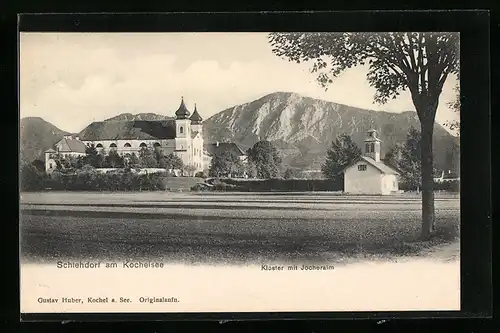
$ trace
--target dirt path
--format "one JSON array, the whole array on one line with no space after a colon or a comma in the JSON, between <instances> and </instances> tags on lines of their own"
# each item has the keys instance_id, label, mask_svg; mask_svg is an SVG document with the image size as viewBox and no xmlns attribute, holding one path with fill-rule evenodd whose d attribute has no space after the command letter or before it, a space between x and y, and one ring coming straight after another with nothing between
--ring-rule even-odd
<instances>
[{"instance_id":1,"label":"dirt path","mask_svg":"<svg viewBox=\"0 0 500 333\"><path fill-rule=\"evenodd\" d=\"M460 241L455 241L450 243L439 245L425 250L420 253L419 257L427 257L435 259L439 259L446 262L450 262L455 261L460 259Z\"/></svg>"}]
</instances>

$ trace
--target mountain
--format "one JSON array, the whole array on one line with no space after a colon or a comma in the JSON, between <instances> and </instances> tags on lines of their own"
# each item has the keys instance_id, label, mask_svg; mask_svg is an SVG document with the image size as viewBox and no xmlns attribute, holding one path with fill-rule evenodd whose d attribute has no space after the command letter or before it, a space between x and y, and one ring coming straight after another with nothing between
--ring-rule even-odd
<instances>
[{"instance_id":1,"label":"mountain","mask_svg":"<svg viewBox=\"0 0 500 333\"><path fill-rule=\"evenodd\" d=\"M259 140L269 140L282 149L286 163L293 167L305 169L319 169L325 159L326 151L336 137L342 133L348 133L361 149L367 130L371 128L378 130L382 145L382 156L397 143L404 142L408 129L412 126L419 129L420 125L416 112L412 111L394 113L368 110L311 98L288 92L277 92L265 96L255 101L235 106L218 113L204 121L204 139L210 142L236 142L244 148L250 147ZM440 125L436 123L434 133L434 147L436 167L446 169L454 169L453 166L459 164L459 140L451 135Z\"/></svg>"},{"instance_id":2,"label":"mountain","mask_svg":"<svg viewBox=\"0 0 500 333\"><path fill-rule=\"evenodd\" d=\"M150 121L167 120L174 119L173 117L169 117L152 113L141 113L134 115L130 113L124 113L105 120L106 121L128 121L139 120Z\"/></svg>"},{"instance_id":3,"label":"mountain","mask_svg":"<svg viewBox=\"0 0 500 333\"><path fill-rule=\"evenodd\" d=\"M22 160L31 162L36 159L44 159L43 155L44 151L52 147L66 135L71 134L60 129L39 117L27 117L20 120L20 155Z\"/></svg>"}]
</instances>

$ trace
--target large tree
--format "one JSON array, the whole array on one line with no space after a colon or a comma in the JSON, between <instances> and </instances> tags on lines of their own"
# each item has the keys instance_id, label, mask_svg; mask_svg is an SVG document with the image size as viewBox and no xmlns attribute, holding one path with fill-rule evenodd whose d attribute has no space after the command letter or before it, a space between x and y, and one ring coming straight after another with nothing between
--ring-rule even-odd
<instances>
[{"instance_id":1,"label":"large tree","mask_svg":"<svg viewBox=\"0 0 500 333\"><path fill-rule=\"evenodd\" d=\"M209 169L209 175L212 177L223 177L230 176L237 171L241 170L242 166L241 162L239 157L232 152L228 150L222 150L222 151L215 153L212 158Z\"/></svg>"},{"instance_id":2,"label":"large tree","mask_svg":"<svg viewBox=\"0 0 500 333\"><path fill-rule=\"evenodd\" d=\"M325 163L322 165L321 170L323 174L326 178L334 180L343 175L342 172L346 167L354 162L362 155L362 151L355 143L348 134L341 134L332 143L331 147L327 151L327 155Z\"/></svg>"},{"instance_id":3,"label":"large tree","mask_svg":"<svg viewBox=\"0 0 500 333\"><path fill-rule=\"evenodd\" d=\"M420 121L422 138L421 147L422 193L422 238L428 239L434 230L433 153L432 141L435 118L441 92L448 77L459 73L459 33L436 33L432 32L414 33L394 32L396 33L270 33L269 40L276 55L298 63L305 62L312 62L311 72L316 73L318 82L326 88L338 74L347 69L359 65L368 65L367 79L370 85L376 89L375 101L381 104L396 98L402 91L409 90Z\"/></svg>"}]
</instances>

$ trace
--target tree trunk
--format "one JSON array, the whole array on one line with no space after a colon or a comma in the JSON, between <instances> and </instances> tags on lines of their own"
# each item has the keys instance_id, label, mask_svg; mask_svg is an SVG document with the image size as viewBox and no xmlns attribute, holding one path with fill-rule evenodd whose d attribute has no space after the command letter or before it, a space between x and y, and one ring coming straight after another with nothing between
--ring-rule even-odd
<instances>
[{"instance_id":1,"label":"tree trunk","mask_svg":"<svg viewBox=\"0 0 500 333\"><path fill-rule=\"evenodd\" d=\"M432 145L434 123L432 118L432 121L423 121L421 124L421 176L422 184L421 188L422 190L422 223L421 238L424 240L428 240L434 231L434 220L435 216L434 205L433 158L433 143Z\"/></svg>"}]
</instances>

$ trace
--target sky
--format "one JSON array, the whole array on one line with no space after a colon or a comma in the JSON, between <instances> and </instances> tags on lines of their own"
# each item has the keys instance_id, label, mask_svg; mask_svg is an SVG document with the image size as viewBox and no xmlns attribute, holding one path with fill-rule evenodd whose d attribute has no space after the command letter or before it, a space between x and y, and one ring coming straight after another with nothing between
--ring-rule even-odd
<instances>
[{"instance_id":1,"label":"sky","mask_svg":"<svg viewBox=\"0 0 500 333\"><path fill-rule=\"evenodd\" d=\"M319 86L314 75L309 72L310 65L293 63L273 55L265 33L20 33L20 117L40 117L65 131L78 132L93 121L99 121L124 113L154 113L170 116L178 109L182 95L188 108L192 110L195 102L201 116L205 119L227 108L252 101L273 92L293 92L306 96L367 109L394 112L415 110L409 94L405 93L384 105L374 103L373 98L375 91L366 80L367 67L362 66L347 70L334 80L327 91ZM447 102L454 99L455 78L449 78L443 88L435 121L442 124L448 120L458 119L458 114L447 108Z\"/></svg>"}]
</instances>

